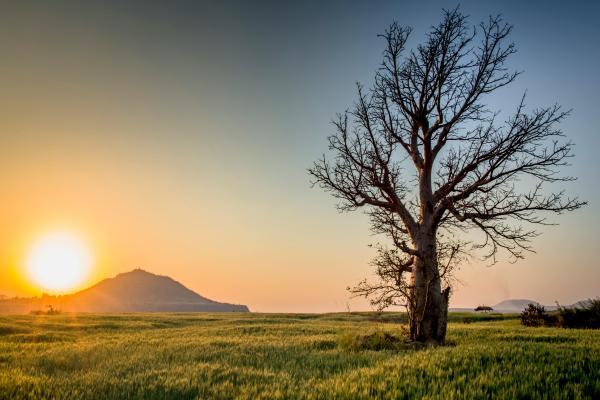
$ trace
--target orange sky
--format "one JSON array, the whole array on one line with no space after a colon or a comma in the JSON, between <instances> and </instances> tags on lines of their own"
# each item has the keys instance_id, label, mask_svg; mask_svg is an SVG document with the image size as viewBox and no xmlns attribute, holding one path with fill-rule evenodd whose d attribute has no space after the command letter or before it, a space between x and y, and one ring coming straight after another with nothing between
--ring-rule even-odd
<instances>
[{"instance_id":1,"label":"orange sky","mask_svg":"<svg viewBox=\"0 0 600 400\"><path fill-rule=\"evenodd\" d=\"M137 267L173 278L210 299L249 305L253 311L336 311L368 308L366 301L349 299L345 289L373 273L367 263L373 254L368 244L381 240L370 235L366 218L361 213L339 215L330 196L310 187L306 169L325 150L330 118L354 102L354 81L369 81L378 64L381 44L376 35L396 16L416 27L416 36L439 18L440 4L419 11L416 3L402 10L393 2L376 9L363 5L318 9L316 4L249 8L243 4L176 11L159 7L137 10L125 5L108 9L84 6L30 7L13 3L0 15L0 47L3 59L0 75L0 295L34 295L42 292L25 277L25 259L33 242L48 231L67 230L84 239L95 258L92 272L83 286ZM531 298L551 305L555 299L565 304L598 294L600 275L595 256L600 211L595 204L600 163L591 150L599 145L592 118L598 80L593 63L581 63L574 75L589 77L587 82L561 80L560 60L598 57L598 47L561 47L560 41L539 41L518 10L498 10L468 2L466 12L476 18L500 11L517 26L514 41L522 47L514 62L527 70L514 89L490 100L494 107L505 108L517 102L524 87L529 89L531 104L561 102L577 110L563 128L578 145L571 173L581 178L568 188L591 203L585 210L554 220L562 225L548 228L535 243L536 253L514 265L502 261L493 268L475 260L462 268L452 302L454 306L493 304L507 298ZM564 27L564 34L576 37L591 27L579 26ZM557 17L550 8L540 15L549 27Z\"/></svg>"}]
</instances>

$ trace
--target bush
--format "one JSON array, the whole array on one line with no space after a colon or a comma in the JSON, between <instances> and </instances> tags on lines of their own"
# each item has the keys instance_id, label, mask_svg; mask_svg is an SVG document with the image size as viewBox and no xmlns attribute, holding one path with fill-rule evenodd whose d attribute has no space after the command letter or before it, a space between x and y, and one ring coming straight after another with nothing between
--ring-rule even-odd
<instances>
[{"instance_id":1,"label":"bush","mask_svg":"<svg viewBox=\"0 0 600 400\"><path fill-rule=\"evenodd\" d=\"M60 310L53 308L54 307L50 305L48 306L47 307L47 311L41 310L31 310L30 313L32 315L58 315L62 313Z\"/></svg>"},{"instance_id":2,"label":"bush","mask_svg":"<svg viewBox=\"0 0 600 400\"><path fill-rule=\"evenodd\" d=\"M559 326L567 328L579 328L600 329L600 298L596 299L591 299L585 302L579 307L568 308L559 306L558 311L559 316L558 319Z\"/></svg>"},{"instance_id":3,"label":"bush","mask_svg":"<svg viewBox=\"0 0 600 400\"><path fill-rule=\"evenodd\" d=\"M529 304L525 310L521 314L521 323L526 326L534 327L545 326L555 326L567 328L577 328L600 329L600 298L588 300L582 303L577 307L564 307L558 306L557 312L548 314L543 306L536 304Z\"/></svg>"},{"instance_id":4,"label":"bush","mask_svg":"<svg viewBox=\"0 0 600 400\"><path fill-rule=\"evenodd\" d=\"M550 313L546 312L544 306L538 304L534 304L530 303L524 310L521 314L521 322L524 326L535 327L545 326L550 327L555 326L559 326L559 318L556 312Z\"/></svg>"},{"instance_id":5,"label":"bush","mask_svg":"<svg viewBox=\"0 0 600 400\"><path fill-rule=\"evenodd\" d=\"M521 322L524 326L535 327L543 326L545 324L545 320L546 314L544 306L537 304L530 303L524 310L521 314Z\"/></svg>"}]
</instances>

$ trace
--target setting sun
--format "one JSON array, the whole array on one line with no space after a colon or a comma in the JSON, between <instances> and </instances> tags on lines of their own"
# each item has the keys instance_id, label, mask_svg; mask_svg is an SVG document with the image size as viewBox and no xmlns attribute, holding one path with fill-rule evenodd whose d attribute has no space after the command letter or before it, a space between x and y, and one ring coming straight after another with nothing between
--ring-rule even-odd
<instances>
[{"instance_id":1,"label":"setting sun","mask_svg":"<svg viewBox=\"0 0 600 400\"><path fill-rule=\"evenodd\" d=\"M91 256L83 241L68 233L59 232L45 235L33 244L28 256L27 267L29 275L34 283L49 291L58 292L72 289L82 282L88 274L91 262Z\"/></svg>"}]
</instances>

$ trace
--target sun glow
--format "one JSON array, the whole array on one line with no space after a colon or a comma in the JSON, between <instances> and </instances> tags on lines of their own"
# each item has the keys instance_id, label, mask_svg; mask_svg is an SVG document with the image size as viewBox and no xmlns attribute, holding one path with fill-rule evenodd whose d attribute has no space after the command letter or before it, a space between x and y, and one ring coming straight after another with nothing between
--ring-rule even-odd
<instances>
[{"instance_id":1,"label":"sun glow","mask_svg":"<svg viewBox=\"0 0 600 400\"><path fill-rule=\"evenodd\" d=\"M33 282L46 290L54 292L59 292L71 289L82 283L89 273L91 262L91 256L83 241L68 233L62 232L56 232L44 236L35 242L28 255L27 264L28 273Z\"/></svg>"}]
</instances>

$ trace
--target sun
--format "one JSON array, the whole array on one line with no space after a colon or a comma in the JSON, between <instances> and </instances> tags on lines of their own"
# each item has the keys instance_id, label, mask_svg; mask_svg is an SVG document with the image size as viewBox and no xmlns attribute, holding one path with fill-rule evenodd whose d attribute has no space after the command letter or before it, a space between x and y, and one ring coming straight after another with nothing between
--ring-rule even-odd
<instances>
[{"instance_id":1,"label":"sun","mask_svg":"<svg viewBox=\"0 0 600 400\"><path fill-rule=\"evenodd\" d=\"M75 288L87 277L91 263L91 256L84 242L75 236L65 232L55 232L44 235L36 241L29 252L27 262L28 273L34 283L51 292L60 292Z\"/></svg>"}]
</instances>

